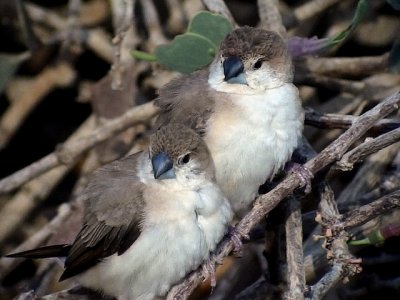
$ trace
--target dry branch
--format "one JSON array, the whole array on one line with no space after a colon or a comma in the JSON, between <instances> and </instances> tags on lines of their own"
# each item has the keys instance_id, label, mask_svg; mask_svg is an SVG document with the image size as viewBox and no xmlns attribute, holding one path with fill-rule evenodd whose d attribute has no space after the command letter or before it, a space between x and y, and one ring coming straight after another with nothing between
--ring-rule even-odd
<instances>
[{"instance_id":1,"label":"dry branch","mask_svg":"<svg viewBox=\"0 0 400 300\"><path fill-rule=\"evenodd\" d=\"M70 204L64 203L58 209L58 213L56 217L47 224L40 230L30 237L23 243L11 251L10 252L14 253L36 248L41 245L45 241L61 226L70 215L73 211L71 208ZM0 268L2 271L0 274L0 281L11 271L11 269L21 262L22 259L13 259L1 257L0 260Z\"/></svg>"},{"instance_id":2,"label":"dry branch","mask_svg":"<svg viewBox=\"0 0 400 300\"><path fill-rule=\"evenodd\" d=\"M65 87L72 83L76 75L74 70L69 65L64 62L61 62L44 70L36 77L28 82L29 81L24 81L23 92L17 91L20 93L19 98L14 100L11 105L3 115L0 122L0 149L5 147L9 141L25 120L28 115L48 93L58 87Z\"/></svg>"},{"instance_id":3,"label":"dry branch","mask_svg":"<svg viewBox=\"0 0 400 300\"><path fill-rule=\"evenodd\" d=\"M317 74L331 76L335 77L352 76L352 77L369 75L374 74L385 71L388 65L388 60L389 54L385 52L385 54L377 56L359 57L336 57L330 58L326 57L316 58L306 58L304 62L305 67L310 71Z\"/></svg>"},{"instance_id":4,"label":"dry branch","mask_svg":"<svg viewBox=\"0 0 400 300\"><path fill-rule=\"evenodd\" d=\"M143 105L135 107L128 111L120 117L114 119L107 122L101 127L95 130L89 135L81 138L75 141L67 142L58 146L56 151L48 155L36 162L1 180L0 181L0 193L5 193L9 192L30 180L57 166L64 164L68 164L81 154L99 143L124 130L131 126L148 121L157 114L158 110L151 102Z\"/></svg>"},{"instance_id":5,"label":"dry branch","mask_svg":"<svg viewBox=\"0 0 400 300\"><path fill-rule=\"evenodd\" d=\"M343 215L343 223L339 225L349 229L354 227L359 226L380 215L385 213L397 207L400 207L400 190L398 190L377 200L369 204L364 205L357 209L355 209Z\"/></svg>"},{"instance_id":6,"label":"dry branch","mask_svg":"<svg viewBox=\"0 0 400 300\"><path fill-rule=\"evenodd\" d=\"M305 3L294 10L294 14L296 17L298 22L302 22L305 20L315 16L323 12L329 8L333 5L341 1L337 0L313 0Z\"/></svg>"},{"instance_id":7,"label":"dry branch","mask_svg":"<svg viewBox=\"0 0 400 300\"><path fill-rule=\"evenodd\" d=\"M299 300L304 299L304 293L306 284L305 280L304 271L303 242L302 218L300 202L293 197L289 197L287 205L287 210L289 214L285 224L286 238L286 252L288 268L287 289L282 299L291 300Z\"/></svg>"},{"instance_id":8,"label":"dry branch","mask_svg":"<svg viewBox=\"0 0 400 300\"><path fill-rule=\"evenodd\" d=\"M324 114L317 111L309 107L306 107L305 110L306 113L305 124L314 126L318 128L325 129L345 129L349 128L358 117L351 115L329 114L331 113ZM392 119L382 119L374 125L371 129L377 132L385 132L389 131L393 129L400 128L400 120Z\"/></svg>"},{"instance_id":9,"label":"dry branch","mask_svg":"<svg viewBox=\"0 0 400 300\"><path fill-rule=\"evenodd\" d=\"M236 28L237 26L237 25L231 13L226 5L223 0L202 0L202 1L209 11L220 14L227 18Z\"/></svg>"},{"instance_id":10,"label":"dry branch","mask_svg":"<svg viewBox=\"0 0 400 300\"><path fill-rule=\"evenodd\" d=\"M123 1L122 10L123 8L123 14L122 18L118 20L114 20L116 34L112 40L114 51L114 56L113 65L111 66L112 82L111 86L113 90L121 90L123 87L122 83L123 79L122 78L124 70L121 59L121 55L123 48L123 42L129 29L131 26L131 21L133 18L133 16L135 1Z\"/></svg>"},{"instance_id":11,"label":"dry branch","mask_svg":"<svg viewBox=\"0 0 400 300\"><path fill-rule=\"evenodd\" d=\"M345 206L345 209L348 210L359 206L360 195L362 195L378 185L381 177L393 160L396 155L400 150L400 143L395 143L369 156L359 168L357 173L349 183L342 190L337 200L339 206L341 207Z\"/></svg>"},{"instance_id":12,"label":"dry branch","mask_svg":"<svg viewBox=\"0 0 400 300\"><path fill-rule=\"evenodd\" d=\"M44 8L32 3L25 3L25 6L30 17L35 23L40 24L44 22L51 27L57 30L57 34L60 40L62 41L68 33L68 21L50 10ZM107 34L105 30L98 28L81 31L79 35L86 37L86 44L100 57L109 62L113 62L113 53L111 43L111 37Z\"/></svg>"},{"instance_id":13,"label":"dry branch","mask_svg":"<svg viewBox=\"0 0 400 300\"><path fill-rule=\"evenodd\" d=\"M259 0L257 1L259 16L260 16L261 26L263 29L274 31L278 33L283 37L287 36L286 35L286 30L282 23L282 18L279 11L278 6L278 0Z\"/></svg>"},{"instance_id":14,"label":"dry branch","mask_svg":"<svg viewBox=\"0 0 400 300\"><path fill-rule=\"evenodd\" d=\"M368 140L356 147L344 155L341 160L336 163L336 167L342 170L351 170L356 162L362 161L365 158L373 153L377 152L382 149L399 141L400 141L400 128L396 129L387 133L374 138L366 139Z\"/></svg>"},{"instance_id":15,"label":"dry branch","mask_svg":"<svg viewBox=\"0 0 400 300\"><path fill-rule=\"evenodd\" d=\"M37 177L23 186L0 210L0 243L4 241L10 234L12 234L25 218L48 196L53 189L62 179L72 167L75 161L74 160L69 163L64 165L60 165ZM92 131L94 127L94 119L89 117L67 141L66 143L72 143Z\"/></svg>"},{"instance_id":16,"label":"dry branch","mask_svg":"<svg viewBox=\"0 0 400 300\"><path fill-rule=\"evenodd\" d=\"M327 250L327 256L333 266L318 282L309 288L306 299L319 300L323 299L327 292L340 281L357 273L360 272L360 266L361 260L355 259L349 251L347 243L348 235L346 231L341 227L337 227L336 224L340 221L341 217L339 213L332 189L327 183L323 183L319 189L321 196L321 200L319 206L319 213L317 217L318 222L322 225L323 236L325 239L324 246Z\"/></svg>"}]
</instances>

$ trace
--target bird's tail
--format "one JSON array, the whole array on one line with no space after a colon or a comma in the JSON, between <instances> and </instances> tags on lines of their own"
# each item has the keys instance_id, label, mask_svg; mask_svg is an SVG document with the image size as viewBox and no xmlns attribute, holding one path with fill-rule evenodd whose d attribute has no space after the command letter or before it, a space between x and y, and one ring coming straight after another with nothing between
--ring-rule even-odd
<instances>
[{"instance_id":1,"label":"bird's tail","mask_svg":"<svg viewBox=\"0 0 400 300\"><path fill-rule=\"evenodd\" d=\"M60 245L54 245L42 247L34 249L21 252L13 253L6 255L6 257L19 257L35 259L41 258L58 257L63 257L67 256L71 248L71 245L66 244L62 244Z\"/></svg>"}]
</instances>

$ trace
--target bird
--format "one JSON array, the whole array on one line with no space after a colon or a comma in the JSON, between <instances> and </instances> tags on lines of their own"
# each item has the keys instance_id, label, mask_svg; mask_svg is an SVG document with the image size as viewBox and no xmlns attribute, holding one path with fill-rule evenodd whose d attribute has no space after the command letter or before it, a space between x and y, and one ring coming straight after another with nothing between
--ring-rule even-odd
<instances>
[{"instance_id":1,"label":"bird","mask_svg":"<svg viewBox=\"0 0 400 300\"><path fill-rule=\"evenodd\" d=\"M54 245L7 255L11 257L21 257L36 258L66 256L65 269L61 276L60 280L74 277L84 286L121 299L133 299L146 300L164 296L172 285L176 284L188 273L207 261L226 232L233 216L232 208L215 181L214 164L206 144L196 132L184 125L171 123L154 132L147 150L110 163L94 171L83 193L85 212L82 228L71 245Z\"/></svg>"},{"instance_id":2,"label":"bird","mask_svg":"<svg viewBox=\"0 0 400 300\"><path fill-rule=\"evenodd\" d=\"M215 165L217 182L230 202L237 216L241 217L250 209L253 201L258 194L259 187L274 176L290 159L301 138L304 124L304 113L297 88L293 84L293 64L286 43L276 32L245 26L236 29L229 33L221 43L218 52L209 67L174 79L159 90L158 96L153 102L161 110L155 126L161 127L171 122L181 123L190 127L202 136L210 151Z\"/></svg>"}]
</instances>

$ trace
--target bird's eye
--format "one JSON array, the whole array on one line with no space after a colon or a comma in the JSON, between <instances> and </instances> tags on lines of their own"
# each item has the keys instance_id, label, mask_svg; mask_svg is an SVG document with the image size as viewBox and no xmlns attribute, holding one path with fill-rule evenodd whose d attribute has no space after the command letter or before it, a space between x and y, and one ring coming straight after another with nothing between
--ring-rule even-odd
<instances>
[{"instance_id":1,"label":"bird's eye","mask_svg":"<svg viewBox=\"0 0 400 300\"><path fill-rule=\"evenodd\" d=\"M180 160L181 164L185 164L189 162L190 158L190 154L186 154L181 160L181 162Z\"/></svg>"},{"instance_id":2,"label":"bird's eye","mask_svg":"<svg viewBox=\"0 0 400 300\"><path fill-rule=\"evenodd\" d=\"M262 65L263 62L260 60L258 60L253 66L254 69L259 69Z\"/></svg>"}]
</instances>

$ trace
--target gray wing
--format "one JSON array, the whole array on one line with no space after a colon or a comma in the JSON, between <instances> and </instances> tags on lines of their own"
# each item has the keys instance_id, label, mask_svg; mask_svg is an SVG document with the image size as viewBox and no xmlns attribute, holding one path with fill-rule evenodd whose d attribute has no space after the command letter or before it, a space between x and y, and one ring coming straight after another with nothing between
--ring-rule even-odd
<instances>
[{"instance_id":1,"label":"gray wing","mask_svg":"<svg viewBox=\"0 0 400 300\"><path fill-rule=\"evenodd\" d=\"M173 80L161 89L159 93L159 97L155 100L155 105L161 108L161 111L156 124L156 129L169 123L181 123L193 129L201 135L204 135L206 128L207 121L214 108L214 97L211 96L211 91L208 85L208 70L201 70Z\"/></svg>"},{"instance_id":2,"label":"gray wing","mask_svg":"<svg viewBox=\"0 0 400 300\"><path fill-rule=\"evenodd\" d=\"M122 254L133 244L140 234L141 230L140 226L144 208L143 194L144 184L140 182L136 174L137 163L141 153L139 153L111 163L96 170L93 174L84 193L85 209L84 225L75 240L65 262L65 270L60 279L63 280L83 272L97 263L102 259L115 253Z\"/></svg>"}]
</instances>

